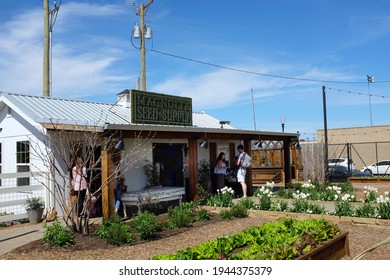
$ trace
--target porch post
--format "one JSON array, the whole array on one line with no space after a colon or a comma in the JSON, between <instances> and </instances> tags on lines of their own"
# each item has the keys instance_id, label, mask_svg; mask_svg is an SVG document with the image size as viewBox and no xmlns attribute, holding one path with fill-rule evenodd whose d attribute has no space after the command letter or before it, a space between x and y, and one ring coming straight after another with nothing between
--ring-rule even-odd
<instances>
[{"instance_id":1,"label":"porch post","mask_svg":"<svg viewBox=\"0 0 390 280\"><path fill-rule=\"evenodd\" d=\"M197 140L195 139L188 139L189 167L189 196L191 200L194 200L197 193L196 184L197 186L198 180L198 151Z\"/></svg>"},{"instance_id":2,"label":"porch post","mask_svg":"<svg viewBox=\"0 0 390 280\"><path fill-rule=\"evenodd\" d=\"M290 145L290 141L283 140L283 147L284 165L284 173L285 177L284 179L285 183L285 187L286 187L290 186L292 182L291 177L291 171Z\"/></svg>"},{"instance_id":3,"label":"porch post","mask_svg":"<svg viewBox=\"0 0 390 280\"><path fill-rule=\"evenodd\" d=\"M105 149L102 153L102 209L103 219L106 220L110 218L110 216L114 214L114 179L113 181L114 173L114 167L111 153Z\"/></svg>"}]
</instances>

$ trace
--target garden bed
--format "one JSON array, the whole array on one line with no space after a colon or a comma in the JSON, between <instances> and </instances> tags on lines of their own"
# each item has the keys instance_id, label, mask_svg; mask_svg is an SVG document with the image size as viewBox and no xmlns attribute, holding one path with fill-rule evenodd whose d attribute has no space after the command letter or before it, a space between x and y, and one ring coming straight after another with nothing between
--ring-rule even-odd
<instances>
[{"instance_id":1,"label":"garden bed","mask_svg":"<svg viewBox=\"0 0 390 280\"><path fill-rule=\"evenodd\" d=\"M390 185L390 178L373 178L367 177L369 178L361 177L356 177L354 178L350 178L347 180L351 183L389 183Z\"/></svg>"}]
</instances>

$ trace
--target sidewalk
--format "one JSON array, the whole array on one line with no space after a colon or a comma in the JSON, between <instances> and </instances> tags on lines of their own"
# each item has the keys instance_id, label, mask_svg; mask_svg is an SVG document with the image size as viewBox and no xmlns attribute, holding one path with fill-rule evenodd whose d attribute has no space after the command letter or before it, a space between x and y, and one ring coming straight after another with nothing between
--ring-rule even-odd
<instances>
[{"instance_id":1,"label":"sidewalk","mask_svg":"<svg viewBox=\"0 0 390 280\"><path fill-rule=\"evenodd\" d=\"M45 230L44 226L46 223L32 224L27 223L27 224L18 225L3 229L0 229L0 256L16 248L26 244L32 241L34 241L42 238Z\"/></svg>"}]
</instances>

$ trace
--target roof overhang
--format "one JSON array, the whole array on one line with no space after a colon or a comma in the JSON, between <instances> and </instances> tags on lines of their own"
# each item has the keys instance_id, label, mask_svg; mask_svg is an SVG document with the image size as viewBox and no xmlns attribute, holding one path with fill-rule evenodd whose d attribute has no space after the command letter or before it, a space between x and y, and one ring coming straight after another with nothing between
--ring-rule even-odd
<instances>
[{"instance_id":1,"label":"roof overhang","mask_svg":"<svg viewBox=\"0 0 390 280\"><path fill-rule=\"evenodd\" d=\"M299 133L273 132L269 131L247 130L234 129L212 128L191 127L179 126L167 126L145 125L138 125L130 124L126 125L106 124L104 129L107 131L114 131L131 132L138 131L147 133L156 132L156 137L179 138L187 138L200 139L204 138L211 139L220 139L243 140L270 140L291 141L299 137Z\"/></svg>"}]
</instances>

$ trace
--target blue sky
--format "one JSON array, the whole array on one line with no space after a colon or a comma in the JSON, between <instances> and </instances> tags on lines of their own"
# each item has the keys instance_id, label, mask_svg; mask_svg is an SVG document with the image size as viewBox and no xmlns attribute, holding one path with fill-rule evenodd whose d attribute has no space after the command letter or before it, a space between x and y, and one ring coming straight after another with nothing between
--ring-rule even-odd
<instances>
[{"instance_id":1,"label":"blue sky","mask_svg":"<svg viewBox=\"0 0 390 280\"><path fill-rule=\"evenodd\" d=\"M282 0L268 1L250 0L243 2L226 0L198 1L155 0L147 11L146 24L153 29L153 40L148 40L146 57L147 91L192 97L194 111L203 111L221 120L229 120L235 128L254 129L254 115L257 130L281 131L280 117L284 116L286 120L285 130L291 132L300 131L301 138L314 139L316 131L324 126L323 111L322 86L326 86L328 128L337 128L363 126L389 124L390 94L390 0L365 1L355 0ZM136 81L140 74L140 51L132 45L139 46L139 40L132 39L132 28L139 20L131 0L92 1L78 1L62 0L53 31L52 76L52 97L58 97L114 103L118 92L136 87ZM43 0L0 0L0 91L42 95L43 15ZM368 87L367 75L373 75L376 81ZM55 2L50 0L50 8ZM136 0L136 6L142 2Z\"/></svg>"}]
</instances>

